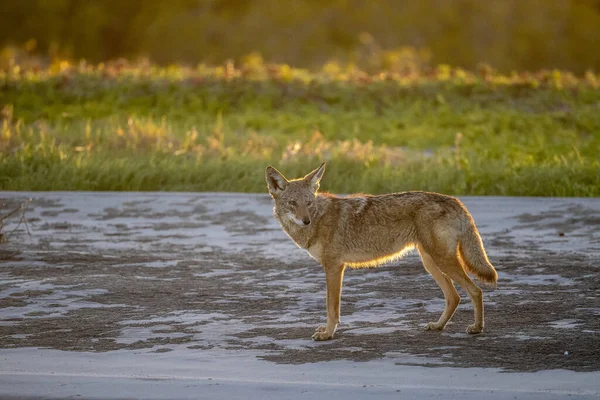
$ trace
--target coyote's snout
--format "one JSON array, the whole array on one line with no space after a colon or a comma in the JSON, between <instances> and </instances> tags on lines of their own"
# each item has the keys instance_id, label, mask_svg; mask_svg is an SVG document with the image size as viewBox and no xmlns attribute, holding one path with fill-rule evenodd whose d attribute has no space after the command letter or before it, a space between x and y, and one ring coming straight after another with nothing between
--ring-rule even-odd
<instances>
[{"instance_id":1,"label":"coyote's snout","mask_svg":"<svg viewBox=\"0 0 600 400\"><path fill-rule=\"evenodd\" d=\"M472 301L475 315L475 322L467 328L467 333L482 333L484 326L484 315L482 291L469 277L467 271L483 282L494 285L497 280L497 273L488 259L473 219L463 204L457 198L435 193L413 191L375 196L369 195L354 195L342 198L318 192L320 182L325 170L324 162L321 166L302 178L289 180L270 165L266 170L266 179L269 192L274 200L274 215L288 236L297 244L323 265L326 274L327 294L326 298L327 324L318 328L313 336L314 340L327 340L332 338L339 322L342 281L345 268L375 266L402 256L406 251L414 248L418 250L425 268L444 292L446 306L438 321L427 323L425 330L442 330L453 315L460 301L454 282L465 289Z\"/></svg>"}]
</instances>

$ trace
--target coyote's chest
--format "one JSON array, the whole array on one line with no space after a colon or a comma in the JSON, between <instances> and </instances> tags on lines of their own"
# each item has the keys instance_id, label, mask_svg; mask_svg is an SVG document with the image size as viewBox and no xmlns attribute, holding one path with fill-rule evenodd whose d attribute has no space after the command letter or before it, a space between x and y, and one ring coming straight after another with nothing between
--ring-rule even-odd
<instances>
[{"instance_id":1,"label":"coyote's chest","mask_svg":"<svg viewBox=\"0 0 600 400\"><path fill-rule=\"evenodd\" d=\"M323 246L321 242L316 242L318 243L310 244L309 248L305 248L305 249L312 258L313 258L319 262L321 262L322 256Z\"/></svg>"},{"instance_id":2,"label":"coyote's chest","mask_svg":"<svg viewBox=\"0 0 600 400\"><path fill-rule=\"evenodd\" d=\"M300 227L291 222L280 219L279 221L284 231L296 245L302 249L307 251L311 256L318 261L320 262L323 248L322 241L318 240L316 233L313 228L305 227Z\"/></svg>"},{"instance_id":3,"label":"coyote's chest","mask_svg":"<svg viewBox=\"0 0 600 400\"><path fill-rule=\"evenodd\" d=\"M310 234L308 230L301 233L295 237L287 233L297 245L304 250L313 258L319 262L321 262L323 257L323 253L325 249L325 243L317 236L313 230Z\"/></svg>"},{"instance_id":4,"label":"coyote's chest","mask_svg":"<svg viewBox=\"0 0 600 400\"><path fill-rule=\"evenodd\" d=\"M307 251L312 244L310 239L310 235L307 233L308 229L299 228L294 226L286 226L282 224L283 230L292 240L297 246Z\"/></svg>"}]
</instances>

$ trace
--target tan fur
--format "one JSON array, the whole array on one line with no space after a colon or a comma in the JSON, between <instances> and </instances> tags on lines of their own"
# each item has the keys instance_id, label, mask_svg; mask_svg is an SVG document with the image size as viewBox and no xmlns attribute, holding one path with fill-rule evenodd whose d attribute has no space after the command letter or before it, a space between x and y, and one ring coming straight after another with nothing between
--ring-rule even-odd
<instances>
[{"instance_id":1,"label":"tan fur","mask_svg":"<svg viewBox=\"0 0 600 400\"><path fill-rule=\"evenodd\" d=\"M497 273L488 259L473 219L463 204L456 198L436 193L413 191L375 196L364 194L348 196L343 198L324 193L318 193L319 184L325 169L325 163L302 179L287 180L277 169L269 166L265 173L269 191L274 200L274 215L287 235L297 244L323 265L326 274L327 290L327 325L319 327L313 336L314 340L327 340L332 338L339 322L342 281L345 267L372 267L398 258L415 247L419 252L425 267L443 291L447 305L438 321L427 324L426 330L442 330L453 315L460 301L454 282L465 288L473 303L475 314L475 323L467 328L467 333L481 333L484 327L482 291L467 275L466 270L485 283L496 285Z\"/></svg>"}]
</instances>

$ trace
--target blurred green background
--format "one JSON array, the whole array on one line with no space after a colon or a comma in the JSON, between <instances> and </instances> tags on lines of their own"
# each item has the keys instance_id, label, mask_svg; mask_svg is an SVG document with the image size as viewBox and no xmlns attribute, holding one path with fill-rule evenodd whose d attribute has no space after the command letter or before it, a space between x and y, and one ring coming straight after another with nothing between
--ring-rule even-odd
<instances>
[{"instance_id":1,"label":"blurred green background","mask_svg":"<svg viewBox=\"0 0 600 400\"><path fill-rule=\"evenodd\" d=\"M600 0L318 0L170 0L4 0L0 20L0 190L141 190L265 192L264 168L272 163L290 178L304 174L324 161L330 161L322 189L337 193L427 190L459 195L600 196Z\"/></svg>"},{"instance_id":2,"label":"blurred green background","mask_svg":"<svg viewBox=\"0 0 600 400\"><path fill-rule=\"evenodd\" d=\"M144 56L157 63L221 63L229 59L239 62L246 55L259 51L265 60L301 67L317 67L332 59L355 62L365 68L380 66L369 64L369 54L375 51L412 47L425 53L432 65L443 64L472 69L480 63L486 63L503 72L549 68L565 69L580 74L588 70L600 70L600 0L343 0L7 0L2 2L0 44L21 46L30 39L29 48L37 54L56 56L99 62L120 57L133 58Z\"/></svg>"}]
</instances>

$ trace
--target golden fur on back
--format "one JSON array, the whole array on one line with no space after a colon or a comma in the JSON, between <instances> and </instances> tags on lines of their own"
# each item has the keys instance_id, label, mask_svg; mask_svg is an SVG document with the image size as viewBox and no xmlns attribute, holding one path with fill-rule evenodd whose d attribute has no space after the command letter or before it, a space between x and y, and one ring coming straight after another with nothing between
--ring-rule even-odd
<instances>
[{"instance_id":1,"label":"golden fur on back","mask_svg":"<svg viewBox=\"0 0 600 400\"><path fill-rule=\"evenodd\" d=\"M469 272L485 283L494 285L497 280L497 273L489 261L473 219L463 204L456 198L436 193L415 191L380 195L357 194L346 197L339 197L325 193L318 193L319 185L324 172L325 163L303 178L288 180L273 167L267 167L266 174L268 188L274 200L274 215L287 235L297 244L323 265L326 273L327 287L327 325L318 328L313 338L318 341L332 338L338 323L342 281L345 267L367 267L376 266L400 257L406 252L415 248L419 251L425 267L443 291L446 299L446 307L439 321L426 325L427 330L441 330L452 316L460 300L453 281L465 288L473 302L475 311L475 323L468 328L468 333L480 333L483 329L483 306L481 289L468 277L465 271Z\"/></svg>"}]
</instances>

